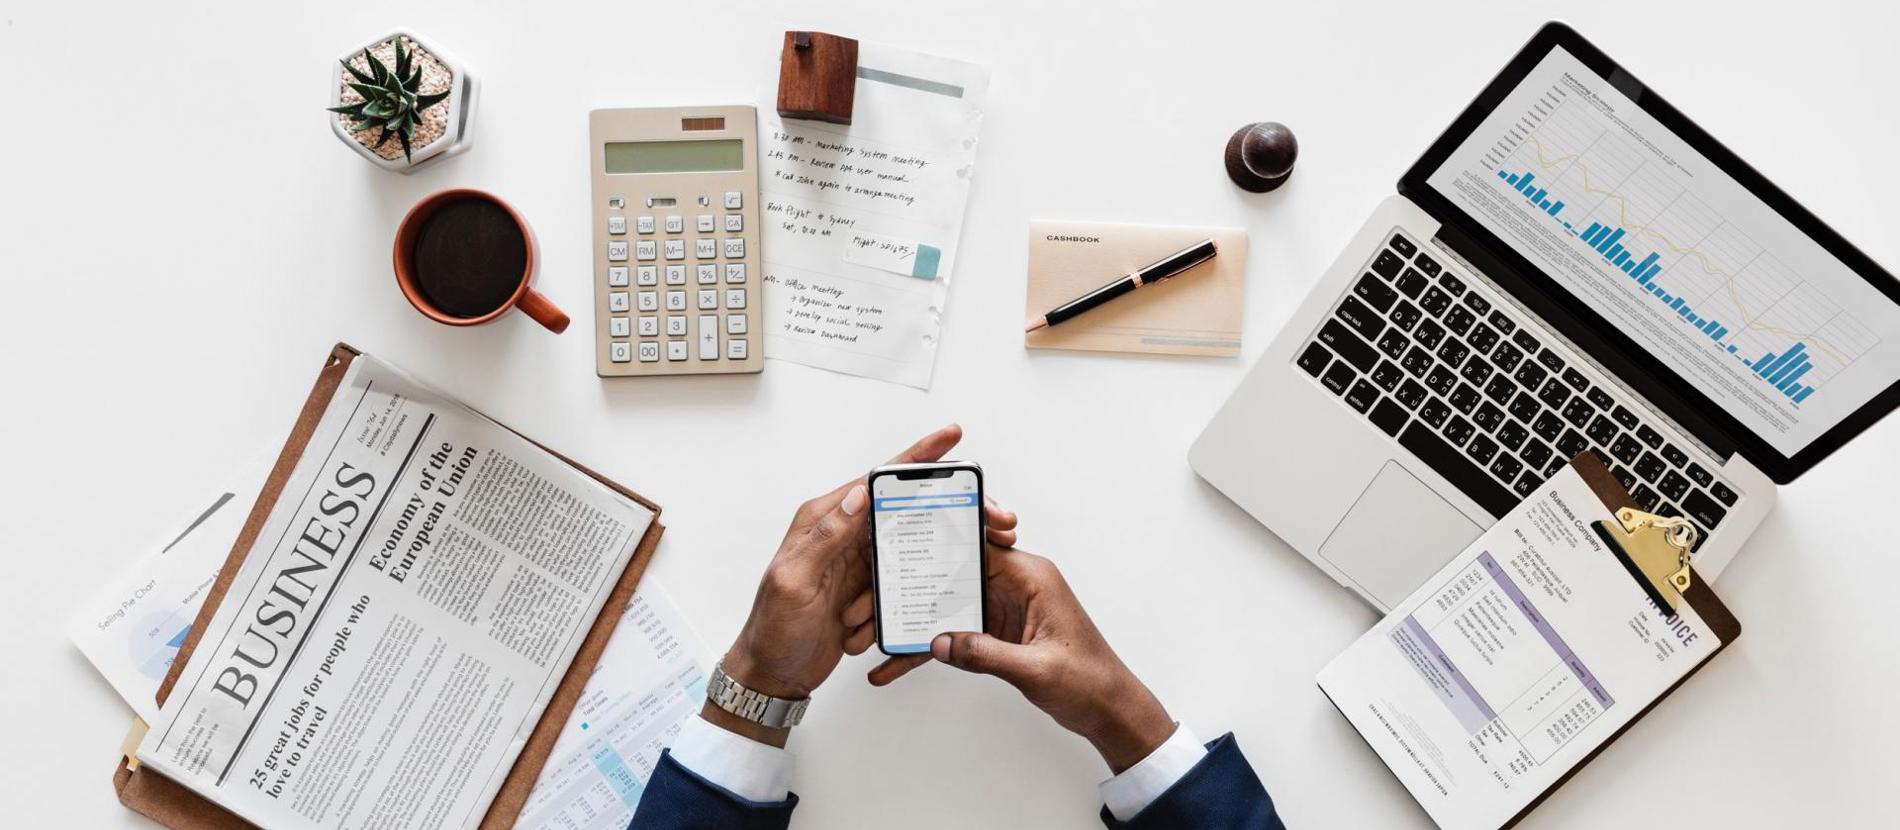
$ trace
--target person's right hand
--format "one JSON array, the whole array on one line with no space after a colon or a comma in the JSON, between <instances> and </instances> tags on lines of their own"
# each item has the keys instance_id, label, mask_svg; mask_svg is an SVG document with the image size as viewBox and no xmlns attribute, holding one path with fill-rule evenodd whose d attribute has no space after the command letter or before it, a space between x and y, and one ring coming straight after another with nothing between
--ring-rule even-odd
<instances>
[{"instance_id":1,"label":"person's right hand","mask_svg":"<svg viewBox=\"0 0 1900 830\"><path fill-rule=\"evenodd\" d=\"M967 671L996 676L1018 689L1028 701L1050 715L1058 724L1090 741L1116 775L1148 756L1172 735L1176 726L1157 698L1114 653L1051 561L1016 549L992 549L989 554L985 631L939 634L933 641L931 654L891 657L868 674L871 684L883 687L932 658Z\"/></svg>"}]
</instances>

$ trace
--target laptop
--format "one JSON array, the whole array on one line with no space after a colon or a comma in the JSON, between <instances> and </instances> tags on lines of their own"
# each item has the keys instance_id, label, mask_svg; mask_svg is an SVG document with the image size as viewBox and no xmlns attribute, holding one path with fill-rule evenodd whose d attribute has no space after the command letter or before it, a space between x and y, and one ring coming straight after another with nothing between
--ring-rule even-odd
<instances>
[{"instance_id":1,"label":"laptop","mask_svg":"<svg viewBox=\"0 0 1900 830\"><path fill-rule=\"evenodd\" d=\"M1685 516L1702 531L1693 558L1699 573L1714 579L1773 507L1777 486L1795 479L1900 404L1900 283L1571 28L1553 22L1543 27L1421 157L1364 224L1190 449L1193 469L1328 574L1383 612L1400 601L1579 452L1598 453L1641 506L1660 515Z\"/></svg>"}]
</instances>

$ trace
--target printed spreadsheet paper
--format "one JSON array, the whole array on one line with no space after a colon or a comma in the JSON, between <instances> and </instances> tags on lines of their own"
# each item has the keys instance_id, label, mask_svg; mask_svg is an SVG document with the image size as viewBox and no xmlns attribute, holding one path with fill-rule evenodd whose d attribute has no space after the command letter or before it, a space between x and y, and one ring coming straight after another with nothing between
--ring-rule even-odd
<instances>
[{"instance_id":1,"label":"printed spreadsheet paper","mask_svg":"<svg viewBox=\"0 0 1900 830\"><path fill-rule=\"evenodd\" d=\"M972 179L989 72L983 67L866 42L860 48L852 125L781 119L769 110L761 111L761 217L764 252L764 334L767 357L923 388L931 384L941 322Z\"/></svg>"},{"instance_id":2,"label":"printed spreadsheet paper","mask_svg":"<svg viewBox=\"0 0 1900 830\"><path fill-rule=\"evenodd\" d=\"M671 744L683 721L697 712L704 698L711 654L694 633L667 592L650 577L641 583L595 668L550 755L515 827L525 830L625 830L665 747Z\"/></svg>"},{"instance_id":3,"label":"printed spreadsheet paper","mask_svg":"<svg viewBox=\"0 0 1900 830\"><path fill-rule=\"evenodd\" d=\"M1687 601L1676 618L1662 614L1588 525L1613 515L1573 467L1566 467L1319 673L1317 683L1441 828L1500 828L1722 645Z\"/></svg>"}]
</instances>

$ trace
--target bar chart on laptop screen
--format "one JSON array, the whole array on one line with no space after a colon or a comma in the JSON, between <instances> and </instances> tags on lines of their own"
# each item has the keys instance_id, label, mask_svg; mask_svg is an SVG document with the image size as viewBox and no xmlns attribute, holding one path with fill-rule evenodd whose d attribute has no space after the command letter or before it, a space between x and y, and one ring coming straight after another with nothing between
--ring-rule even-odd
<instances>
[{"instance_id":1,"label":"bar chart on laptop screen","mask_svg":"<svg viewBox=\"0 0 1900 830\"><path fill-rule=\"evenodd\" d=\"M1735 421L1729 428L1758 438L1790 457L1838 426L1900 380L1900 294L1883 274L1843 258L1828 235L1817 234L1710 157L1700 136L1685 128L1673 113L1660 117L1629 97L1649 95L1628 78L1615 83L1558 46L1525 72L1427 176L1426 185L1550 281L1534 287L1566 290L1565 305L1590 312L1577 323L1618 333L1626 339L1598 346L1597 358L1613 371L1656 368L1674 374L1654 378L1685 394L1682 405L1709 404ZM1645 358L1631 366L1624 356Z\"/></svg>"},{"instance_id":2,"label":"bar chart on laptop screen","mask_svg":"<svg viewBox=\"0 0 1900 830\"><path fill-rule=\"evenodd\" d=\"M1559 83L1538 98L1513 132L1484 154L1493 185L1524 210L1540 214L1604 274L1624 280L1646 301L1674 316L1674 323L1704 348L1738 361L1752 381L1795 408L1816 396L1825 396L1827 383L1881 343L1874 331L1682 184L1666 162Z\"/></svg>"}]
</instances>

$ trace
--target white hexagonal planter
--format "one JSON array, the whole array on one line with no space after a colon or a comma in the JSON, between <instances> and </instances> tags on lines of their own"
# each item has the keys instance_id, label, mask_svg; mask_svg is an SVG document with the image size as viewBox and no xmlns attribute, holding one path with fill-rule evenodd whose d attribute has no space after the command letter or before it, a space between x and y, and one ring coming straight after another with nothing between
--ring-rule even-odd
<instances>
[{"instance_id":1,"label":"white hexagonal planter","mask_svg":"<svg viewBox=\"0 0 1900 830\"><path fill-rule=\"evenodd\" d=\"M351 131L352 122L337 113L325 112L337 139L379 168L407 174L426 164L455 155L467 149L479 94L479 81L465 64L435 44L406 29L399 29L343 54L339 60L349 62L358 60L367 47L372 53L385 52L379 56L387 66L393 62L393 42L398 38L405 38L405 50L419 47L420 53L414 58L424 70L423 89L430 92L441 92L440 73L446 73L449 98L422 114L427 123L417 128L419 139L425 132L430 135L427 143L413 143L410 157L404 158L398 140L392 137L378 153ZM332 62L329 75L330 107L361 100L345 83L351 78L341 65ZM367 132L372 138L380 133L378 128ZM431 84L432 74L439 79Z\"/></svg>"}]
</instances>

